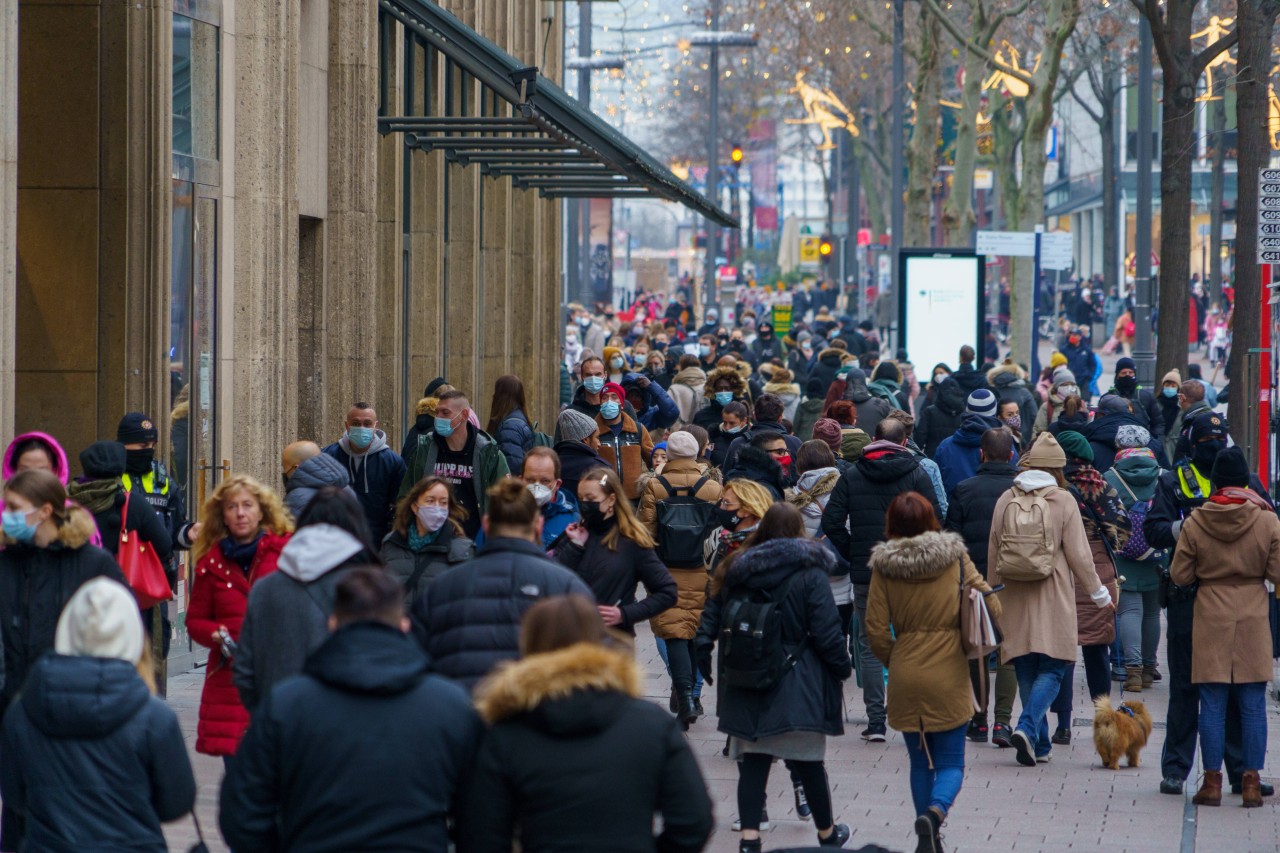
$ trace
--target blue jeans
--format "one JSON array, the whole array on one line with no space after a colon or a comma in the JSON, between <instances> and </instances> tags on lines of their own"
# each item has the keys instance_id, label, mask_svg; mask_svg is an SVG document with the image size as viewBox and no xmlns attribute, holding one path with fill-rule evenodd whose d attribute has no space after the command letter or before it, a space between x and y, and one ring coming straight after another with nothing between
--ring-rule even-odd
<instances>
[{"instance_id":1,"label":"blue jeans","mask_svg":"<svg viewBox=\"0 0 1280 853\"><path fill-rule=\"evenodd\" d=\"M1220 771L1223 763L1228 694L1233 694L1238 704L1243 745L1243 770L1261 770L1265 759L1267 736L1266 705L1266 682L1238 684L1214 683L1200 683L1199 736L1203 766L1206 771Z\"/></svg>"},{"instance_id":2,"label":"blue jeans","mask_svg":"<svg viewBox=\"0 0 1280 853\"><path fill-rule=\"evenodd\" d=\"M1016 728L1029 736L1036 757L1043 757L1051 751L1052 745L1048 728L1047 714L1051 705L1057 697L1068 662L1055 659L1041 653L1034 653L1012 658L1023 706Z\"/></svg>"},{"instance_id":3,"label":"blue jeans","mask_svg":"<svg viewBox=\"0 0 1280 853\"><path fill-rule=\"evenodd\" d=\"M903 736L910 756L910 784L913 801L917 815L922 815L932 806L941 810L944 816L948 814L961 789L964 773L965 737L967 724L948 731L924 733L924 741L929 753L922 747L920 732L904 732Z\"/></svg>"}]
</instances>

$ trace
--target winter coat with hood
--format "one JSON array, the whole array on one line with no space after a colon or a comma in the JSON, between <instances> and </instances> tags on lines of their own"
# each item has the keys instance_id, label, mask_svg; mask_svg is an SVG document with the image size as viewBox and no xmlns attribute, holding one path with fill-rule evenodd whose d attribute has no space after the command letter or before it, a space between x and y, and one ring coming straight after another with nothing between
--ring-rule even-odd
<instances>
[{"instance_id":1,"label":"winter coat with hood","mask_svg":"<svg viewBox=\"0 0 1280 853\"><path fill-rule=\"evenodd\" d=\"M86 477L71 483L68 489L69 498L92 514L98 531L103 532L102 547L115 557L120 543L122 513L127 512L124 527L142 541L152 545L162 565L167 566L172 555L173 539L171 531L143 495L129 496L120 481L126 467L126 451L121 443L113 441L102 441L91 445L81 453L81 461L86 470L94 472L92 479Z\"/></svg>"},{"instance_id":2,"label":"winter coat with hood","mask_svg":"<svg viewBox=\"0 0 1280 853\"><path fill-rule=\"evenodd\" d=\"M1053 476L1039 470L1027 470L1018 475L1012 488L1001 496L995 507L988 549L988 581L993 585L1003 584L1001 626L1004 636L1000 649L1001 663L1035 652L1060 661L1075 661L1078 655L1075 580L1091 598L1089 606L1099 608L1098 602L1106 603L1107 595L1096 571L1090 545L1076 500L1069 491L1058 486ZM998 557L1005 526L1006 509L1018 490L1024 493L1039 492L1048 504L1046 525L1055 559L1054 573L1048 578L1034 581L1018 581L1000 578ZM1113 611L1108 607L1104 610L1113 616Z\"/></svg>"},{"instance_id":3,"label":"winter coat with hood","mask_svg":"<svg viewBox=\"0 0 1280 853\"><path fill-rule=\"evenodd\" d=\"M1020 470L1011 463L987 461L979 466L975 475L959 483L950 499L946 517L946 528L959 534L964 541L968 554L976 569L985 579L988 575L988 545L995 505L1003 494L1011 487Z\"/></svg>"},{"instance_id":4,"label":"winter coat with hood","mask_svg":"<svg viewBox=\"0 0 1280 853\"><path fill-rule=\"evenodd\" d=\"M751 445L747 445L741 449L732 468L727 470L723 481L727 484L736 479L745 479L750 480L765 488L771 495L775 501L782 501L786 488L786 481L779 463L767 452Z\"/></svg>"},{"instance_id":5,"label":"winter coat with hood","mask_svg":"<svg viewBox=\"0 0 1280 853\"><path fill-rule=\"evenodd\" d=\"M449 846L448 817L459 809L462 784L472 764L484 729L461 688L429 673L429 662L410 637L392 627L374 622L357 622L335 631L310 655L300 676L281 683L264 700L222 786L220 824L226 841L236 850L342 851L353 850L444 851Z\"/></svg>"},{"instance_id":6,"label":"winter coat with hood","mask_svg":"<svg viewBox=\"0 0 1280 853\"><path fill-rule=\"evenodd\" d=\"M679 419L680 411L677 403L659 383L649 380L647 387L640 381L649 379L643 373L629 372L624 375L620 383L627 392L634 390L641 395L643 402L642 408L635 416L636 421L648 430L667 429ZM513 468L513 472L521 469Z\"/></svg>"},{"instance_id":7,"label":"winter coat with hood","mask_svg":"<svg viewBox=\"0 0 1280 853\"><path fill-rule=\"evenodd\" d=\"M1078 381L1074 378L1063 378L1053 383L1045 402L1041 404L1037 412L1032 432L1032 438L1033 442L1057 420L1063 409L1068 395L1064 393L1064 388L1076 388L1078 393L1083 391Z\"/></svg>"},{"instance_id":8,"label":"winter coat with hood","mask_svg":"<svg viewBox=\"0 0 1280 853\"><path fill-rule=\"evenodd\" d=\"M987 380L998 401L998 406L1008 402L1017 402L1021 423L1021 439L1023 447L1030 447L1038 408L1036 399L1027 383L1027 378L1021 367L1007 357L1003 362L987 372Z\"/></svg>"},{"instance_id":9,"label":"winter coat with hood","mask_svg":"<svg viewBox=\"0 0 1280 853\"><path fill-rule=\"evenodd\" d=\"M534 432L531 424L523 410L516 408L499 425L495 437L507 462L509 472L522 472L525 454L532 448L534 441Z\"/></svg>"},{"instance_id":10,"label":"winter coat with hood","mask_svg":"<svg viewBox=\"0 0 1280 853\"><path fill-rule=\"evenodd\" d=\"M840 459L836 465L843 471L859 459L866 447L872 440L871 436L859 428L841 426L841 446ZM843 461L847 465L841 466L839 461Z\"/></svg>"},{"instance_id":11,"label":"winter coat with hood","mask_svg":"<svg viewBox=\"0 0 1280 853\"><path fill-rule=\"evenodd\" d=\"M452 524L446 523L438 532L434 539L415 552L411 547L407 534L393 530L384 538L379 555L380 560L405 588L406 599L411 601L431 585L434 580L453 566L471 559L475 553L475 545L469 538L456 532Z\"/></svg>"},{"instance_id":12,"label":"winter coat with hood","mask_svg":"<svg viewBox=\"0 0 1280 853\"><path fill-rule=\"evenodd\" d=\"M783 383L770 381L763 386L763 391L778 396L784 407L784 417L794 423L796 413L801 397L801 390L799 385L792 382Z\"/></svg>"},{"instance_id":13,"label":"winter coat with hood","mask_svg":"<svg viewBox=\"0 0 1280 853\"><path fill-rule=\"evenodd\" d=\"M57 622L66 604L83 583L97 576L104 576L124 584L125 580L115 560L104 550L89 543L95 529L92 516L83 509L73 508L68 521L59 528L55 540L45 547L18 543L0 533L0 636L3 642L3 700L2 713L19 691L38 658L53 646Z\"/></svg>"},{"instance_id":14,"label":"winter coat with hood","mask_svg":"<svg viewBox=\"0 0 1280 853\"><path fill-rule=\"evenodd\" d=\"M954 434L939 445L933 457L939 467L944 487L949 497L953 494L959 483L976 475L979 466L982 437L987 430L1004 426L998 419L969 412L965 414L961 427ZM1017 452L1013 450L1013 462L1017 462Z\"/></svg>"},{"instance_id":15,"label":"winter coat with hood","mask_svg":"<svg viewBox=\"0 0 1280 853\"><path fill-rule=\"evenodd\" d=\"M913 436L925 453L932 459L942 441L954 435L961 426L966 409L967 397L955 379L949 376L937 384L932 403L926 406L915 426Z\"/></svg>"},{"instance_id":16,"label":"winter coat with hood","mask_svg":"<svg viewBox=\"0 0 1280 853\"><path fill-rule=\"evenodd\" d=\"M572 495L576 495L581 478L591 469L597 467L609 467L608 463L594 450L583 442L578 440L560 440L555 445L554 449L561 461L561 473L562 489Z\"/></svg>"},{"instance_id":17,"label":"winter coat with hood","mask_svg":"<svg viewBox=\"0 0 1280 853\"><path fill-rule=\"evenodd\" d=\"M459 821L459 849L479 853L509 853L515 839L525 853L606 850L622 853L696 853L703 849L713 829L712 805L694 756L674 717L642 698L643 678L630 656L593 644L584 643L530 656L501 669L481 686L477 700L481 714L492 726L482 742ZM600 758L627 772L609 774L608 784L602 784ZM655 813L662 815L662 832L655 838Z\"/></svg>"},{"instance_id":18,"label":"winter coat with hood","mask_svg":"<svg viewBox=\"0 0 1280 853\"><path fill-rule=\"evenodd\" d=\"M117 659L49 654L38 660L19 699L5 716L0 769L0 791L6 808L22 817L23 839L5 838L6 849L37 851L150 851L162 853L168 849L161 824L181 817L195 806L196 785L177 716L163 701L152 696L132 663Z\"/></svg>"},{"instance_id":19,"label":"winter coat with hood","mask_svg":"<svg viewBox=\"0 0 1280 853\"><path fill-rule=\"evenodd\" d=\"M1138 502L1152 502L1161 470L1154 457L1144 454L1134 454L1118 459L1104 475L1105 481L1116 490L1127 513ZM1117 573L1125 579L1120 589L1131 592L1145 592L1158 590L1163 568L1168 565L1168 554L1161 560L1136 561L1125 557L1118 553L1114 555Z\"/></svg>"},{"instance_id":20,"label":"winter coat with hood","mask_svg":"<svg viewBox=\"0 0 1280 853\"><path fill-rule=\"evenodd\" d=\"M960 615L957 603L959 586L989 593L990 588L967 557L965 542L953 532L931 531L912 537L893 539L875 546L870 561L873 572L866 613L866 638L875 656L888 668L891 687L886 700L887 723L898 731L919 733L951 731L974 716L968 660L961 647ZM992 615L1000 616L998 596L988 596L985 601Z\"/></svg>"},{"instance_id":21,"label":"winter coat with hood","mask_svg":"<svg viewBox=\"0 0 1280 853\"><path fill-rule=\"evenodd\" d=\"M361 542L346 531L333 525L315 524L297 530L279 555L277 571L255 583L250 595L233 664L234 681L245 707L252 712L276 683L301 673L306 659L328 636L327 620L332 611L335 588L345 569L369 563L374 559Z\"/></svg>"},{"instance_id":22,"label":"winter coat with hood","mask_svg":"<svg viewBox=\"0 0 1280 853\"><path fill-rule=\"evenodd\" d=\"M650 622L655 636L662 639L694 640L706 599L707 575L703 565L693 567L666 567L675 584L677 596L674 605L657 614ZM695 459L677 458L669 461L662 471L662 478L682 495L697 484L706 474ZM638 518L658 542L662 534L657 522L657 503L670 496L667 490L655 475L646 484L639 503ZM709 477L693 496L713 504L720 500L723 485Z\"/></svg>"},{"instance_id":23,"label":"winter coat with hood","mask_svg":"<svg viewBox=\"0 0 1280 853\"><path fill-rule=\"evenodd\" d=\"M639 477L649 469L652 459L653 441L647 429L625 413L621 413L619 423L612 425L605 421L603 415L596 415L600 445L599 454L622 481L626 496L631 500L639 498Z\"/></svg>"},{"instance_id":24,"label":"winter coat with hood","mask_svg":"<svg viewBox=\"0 0 1280 853\"><path fill-rule=\"evenodd\" d=\"M1122 427L1128 426L1145 428L1135 416L1122 412L1100 414L1088 425L1078 429L1089 441L1094 453L1093 465L1099 472L1104 473L1110 469L1114 463L1114 457L1117 452L1116 441L1117 434ZM1168 467L1168 461L1164 454L1163 443L1160 439L1152 435L1147 444L1162 467Z\"/></svg>"},{"instance_id":25,"label":"winter coat with hood","mask_svg":"<svg viewBox=\"0 0 1280 853\"><path fill-rule=\"evenodd\" d=\"M794 434L802 443L812 439L812 430L817 421L822 418L825 407L825 399L821 396L809 396L798 403L793 421L793 428Z\"/></svg>"},{"instance_id":26,"label":"winter coat with hood","mask_svg":"<svg viewBox=\"0 0 1280 853\"><path fill-rule=\"evenodd\" d=\"M747 448L752 440L761 435L767 435L781 437L785 442L787 449L793 460L798 454L802 441L795 436L788 433L780 422L761 421L752 424L750 428L742 432L733 439L723 467L729 470L737 468L737 458L743 450Z\"/></svg>"},{"instance_id":27,"label":"winter coat with hood","mask_svg":"<svg viewBox=\"0 0 1280 853\"><path fill-rule=\"evenodd\" d=\"M656 617L677 603L677 584L653 548L646 548L617 532L614 549L609 548L598 533L590 532L586 542L581 548L566 536L555 551L556 559L583 580L591 588L596 604L619 607L623 620L617 628L634 636L636 624ZM638 584L645 587L646 596L637 602L635 592Z\"/></svg>"},{"instance_id":28,"label":"winter coat with hood","mask_svg":"<svg viewBox=\"0 0 1280 853\"><path fill-rule=\"evenodd\" d=\"M976 369L972 363L961 363L952 376L960 387L966 398L979 388L988 388L987 374Z\"/></svg>"},{"instance_id":29,"label":"winter coat with hood","mask_svg":"<svg viewBox=\"0 0 1280 853\"><path fill-rule=\"evenodd\" d=\"M1131 524L1118 493L1092 466L1080 460L1069 459L1063 473L1069 489L1077 500L1098 578L1108 590L1114 602L1118 602L1117 570L1112 554L1124 548L1131 534ZM1115 641L1115 614L1113 610L1101 610L1091 605L1090 597L1076 578L1075 587L1078 641L1081 646L1109 644Z\"/></svg>"},{"instance_id":30,"label":"winter coat with hood","mask_svg":"<svg viewBox=\"0 0 1280 853\"><path fill-rule=\"evenodd\" d=\"M877 425L891 410L890 404L881 398L873 396L868 389L865 372L855 368L846 374L846 386L843 399L854 402L857 413L857 427L865 432L870 436L874 436Z\"/></svg>"},{"instance_id":31,"label":"winter coat with hood","mask_svg":"<svg viewBox=\"0 0 1280 853\"><path fill-rule=\"evenodd\" d=\"M852 581L855 587L868 587L871 581L871 570L868 563L872 548L884 539L884 515L896 496L914 490L930 500L939 521L943 518L933 484L915 456L905 447L885 441L876 441L869 444L852 469L843 474L831 496L822 517L822 531L849 561Z\"/></svg>"},{"instance_id":32,"label":"winter coat with hood","mask_svg":"<svg viewBox=\"0 0 1280 853\"><path fill-rule=\"evenodd\" d=\"M57 476L64 487L68 485L70 474L69 464L65 451L55 438L44 432L28 432L16 436L6 449L0 466L0 480L7 481L17 473L15 451L21 445L34 441L43 445L53 460L53 473Z\"/></svg>"},{"instance_id":33,"label":"winter coat with hood","mask_svg":"<svg viewBox=\"0 0 1280 853\"><path fill-rule=\"evenodd\" d=\"M841 476L841 471L835 467L824 467L808 471L799 477L795 488L787 491L786 500L800 510L804 522L806 533L812 539L819 540L824 538L821 529L822 515ZM849 577L847 561L832 546L831 550L836 556L836 561L829 579L834 600L838 606L850 603L852 599L852 586Z\"/></svg>"},{"instance_id":34,"label":"winter coat with hood","mask_svg":"<svg viewBox=\"0 0 1280 853\"><path fill-rule=\"evenodd\" d=\"M1136 421L1149 430L1153 437L1162 440L1166 429L1163 410L1157 400L1155 393L1148 389L1136 387L1129 393L1122 393L1114 384L1106 393L1123 397L1131 402Z\"/></svg>"},{"instance_id":35,"label":"winter coat with hood","mask_svg":"<svg viewBox=\"0 0 1280 853\"><path fill-rule=\"evenodd\" d=\"M471 481L480 515L487 513L488 499L487 490L510 473L506 460L498 443L482 430L468 422L463 426L474 435L468 437L468 443L473 445L473 476ZM420 479L434 472L439 450L439 442L444 441L434 432L420 437L397 496L397 502L405 496Z\"/></svg>"},{"instance_id":36,"label":"winter coat with hood","mask_svg":"<svg viewBox=\"0 0 1280 853\"><path fill-rule=\"evenodd\" d=\"M285 483L285 505L296 520L321 488L330 486L347 490L359 500L360 496L351 487L351 476L347 468L333 456L322 453L301 463L287 479Z\"/></svg>"},{"instance_id":37,"label":"winter coat with hood","mask_svg":"<svg viewBox=\"0 0 1280 853\"><path fill-rule=\"evenodd\" d=\"M206 667L198 718L196 751L211 755L233 755L249 721L249 715L233 682L232 662L222 654L216 630L224 625L233 640L239 640L251 588L258 581L276 571L281 553L290 536L265 532L259 539L247 573L235 562L224 555L221 542L215 544L197 563L186 618L187 632L193 641L210 649Z\"/></svg>"},{"instance_id":38,"label":"winter coat with hood","mask_svg":"<svg viewBox=\"0 0 1280 853\"><path fill-rule=\"evenodd\" d=\"M434 672L457 681L470 690L501 662L519 658L519 627L524 613L541 598L575 593L594 600L592 591L577 575L547 557L540 546L524 539L495 538L487 541L475 558L448 571L412 603L411 612L415 635L431 659Z\"/></svg>"},{"instance_id":39,"label":"winter coat with hood","mask_svg":"<svg viewBox=\"0 0 1280 853\"><path fill-rule=\"evenodd\" d=\"M387 535L393 520L399 489L407 469L405 462L388 444L386 434L381 430L375 430L372 442L363 454L352 454L348 437L344 435L339 441L325 448L323 453L335 459L347 470L351 486L362 507L374 541L379 542Z\"/></svg>"},{"instance_id":40,"label":"winter coat with hood","mask_svg":"<svg viewBox=\"0 0 1280 853\"><path fill-rule=\"evenodd\" d=\"M809 376L820 381L824 388L829 388L843 365L847 351L832 347L819 352L812 368L809 372Z\"/></svg>"},{"instance_id":41,"label":"winter coat with hood","mask_svg":"<svg viewBox=\"0 0 1280 853\"><path fill-rule=\"evenodd\" d=\"M843 735L842 684L852 673L852 664L829 583L834 557L822 544L806 539L777 539L752 547L733 560L725 574L722 588L708 600L695 642L702 656L721 636L723 607L739 588L775 594L792 575L797 575L780 607L782 642L789 647L800 647L794 664L770 691L745 690L727 685L722 677L717 680L718 730L750 742L786 732L814 732L832 736Z\"/></svg>"},{"instance_id":42,"label":"winter coat with hood","mask_svg":"<svg viewBox=\"0 0 1280 853\"><path fill-rule=\"evenodd\" d=\"M706 374L700 367L686 367L675 374L667 391L676 404L680 415L675 425L680 426L694 423L694 418L702 404L707 378Z\"/></svg>"},{"instance_id":43,"label":"winter coat with hood","mask_svg":"<svg viewBox=\"0 0 1280 853\"><path fill-rule=\"evenodd\" d=\"M1230 488L1218 493L1192 513L1183 524L1169 573L1174 584L1186 587L1198 581L1199 587L1195 598L1192 646L1192 683L1264 683L1272 680L1272 663L1268 592L1262 580L1280 584L1280 521L1269 504L1252 490Z\"/></svg>"}]
</instances>

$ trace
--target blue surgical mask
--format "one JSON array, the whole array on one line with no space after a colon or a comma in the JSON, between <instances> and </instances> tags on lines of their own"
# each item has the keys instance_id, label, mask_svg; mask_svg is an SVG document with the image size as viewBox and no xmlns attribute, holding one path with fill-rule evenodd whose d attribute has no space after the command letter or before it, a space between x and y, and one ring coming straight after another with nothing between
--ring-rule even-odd
<instances>
[{"instance_id":1,"label":"blue surgical mask","mask_svg":"<svg viewBox=\"0 0 1280 853\"><path fill-rule=\"evenodd\" d=\"M437 416L434 420L434 429L437 435L443 438L447 438L451 436L454 431L454 427L452 426L451 419Z\"/></svg>"},{"instance_id":2,"label":"blue surgical mask","mask_svg":"<svg viewBox=\"0 0 1280 853\"><path fill-rule=\"evenodd\" d=\"M588 392L594 394L598 394L603 388L605 381L603 377L595 376L590 376L583 379L583 385Z\"/></svg>"},{"instance_id":3,"label":"blue surgical mask","mask_svg":"<svg viewBox=\"0 0 1280 853\"><path fill-rule=\"evenodd\" d=\"M1162 393L1165 397L1170 398L1176 398L1179 389L1175 388L1166 387L1162 389Z\"/></svg>"},{"instance_id":4,"label":"blue surgical mask","mask_svg":"<svg viewBox=\"0 0 1280 853\"><path fill-rule=\"evenodd\" d=\"M352 447L358 450L365 450L370 446L374 438L374 429L365 427L349 427L347 430L348 441Z\"/></svg>"},{"instance_id":5,"label":"blue surgical mask","mask_svg":"<svg viewBox=\"0 0 1280 853\"><path fill-rule=\"evenodd\" d=\"M741 424L732 428L726 427L722 425L720 430L722 434L735 435L741 432L744 428L745 424Z\"/></svg>"},{"instance_id":6,"label":"blue surgical mask","mask_svg":"<svg viewBox=\"0 0 1280 853\"><path fill-rule=\"evenodd\" d=\"M607 420L612 420L617 418L620 412L620 403L611 400L603 403L600 408L600 414Z\"/></svg>"},{"instance_id":7,"label":"blue surgical mask","mask_svg":"<svg viewBox=\"0 0 1280 853\"><path fill-rule=\"evenodd\" d=\"M721 391L723 392L715 392L714 399L716 403L722 406L726 405L733 401L733 392Z\"/></svg>"},{"instance_id":8,"label":"blue surgical mask","mask_svg":"<svg viewBox=\"0 0 1280 853\"><path fill-rule=\"evenodd\" d=\"M37 528L27 522L27 513L17 510L5 510L2 515L2 527L4 534L19 543L30 543L34 539Z\"/></svg>"},{"instance_id":9,"label":"blue surgical mask","mask_svg":"<svg viewBox=\"0 0 1280 853\"><path fill-rule=\"evenodd\" d=\"M610 362L611 367L615 370L621 370L624 366L625 363L623 358L619 357L614 357Z\"/></svg>"},{"instance_id":10,"label":"blue surgical mask","mask_svg":"<svg viewBox=\"0 0 1280 853\"><path fill-rule=\"evenodd\" d=\"M710 356L712 351L710 346L705 344L699 345L699 351L701 356L704 357Z\"/></svg>"}]
</instances>

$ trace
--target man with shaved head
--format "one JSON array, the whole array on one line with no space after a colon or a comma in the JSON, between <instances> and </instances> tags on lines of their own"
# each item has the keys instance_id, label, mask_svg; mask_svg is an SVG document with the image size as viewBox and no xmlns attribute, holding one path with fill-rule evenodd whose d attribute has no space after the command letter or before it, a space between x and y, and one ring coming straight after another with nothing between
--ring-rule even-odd
<instances>
[{"instance_id":1,"label":"man with shaved head","mask_svg":"<svg viewBox=\"0 0 1280 853\"><path fill-rule=\"evenodd\" d=\"M405 461L389 446L385 432L380 429L377 414L371 403L357 401L349 409L343 422L343 435L334 443L325 448L323 452L343 465L351 479L351 484L361 503L375 543L380 543L389 531L400 487L407 469Z\"/></svg>"},{"instance_id":2,"label":"man with shaved head","mask_svg":"<svg viewBox=\"0 0 1280 853\"><path fill-rule=\"evenodd\" d=\"M320 446L313 441L303 440L287 445L282 454L282 465L286 505L296 519L321 487L328 486L345 487L350 491L350 479L346 470L337 460L322 454Z\"/></svg>"}]
</instances>

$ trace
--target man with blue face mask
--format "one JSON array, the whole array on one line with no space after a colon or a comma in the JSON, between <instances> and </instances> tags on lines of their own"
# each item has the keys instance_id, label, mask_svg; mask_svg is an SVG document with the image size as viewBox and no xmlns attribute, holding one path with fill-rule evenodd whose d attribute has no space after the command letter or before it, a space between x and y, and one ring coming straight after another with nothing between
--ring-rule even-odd
<instances>
[{"instance_id":1,"label":"man with blue face mask","mask_svg":"<svg viewBox=\"0 0 1280 853\"><path fill-rule=\"evenodd\" d=\"M607 368L602 358L593 355L585 358L579 367L582 383L575 393L570 408L593 418L600 414L603 390L607 381ZM631 405L624 400L622 404L624 413L634 418L636 413Z\"/></svg>"},{"instance_id":2,"label":"man with blue face mask","mask_svg":"<svg viewBox=\"0 0 1280 853\"><path fill-rule=\"evenodd\" d=\"M360 501L375 542L380 543L390 529L399 490L407 468L403 459L388 446L386 433L378 428L378 418L373 406L366 402L357 402L349 409L344 422L344 435L336 442L325 448L323 452L338 461L348 471L351 486Z\"/></svg>"},{"instance_id":3,"label":"man with blue face mask","mask_svg":"<svg viewBox=\"0 0 1280 853\"><path fill-rule=\"evenodd\" d=\"M488 508L488 489L510 473L507 461L497 441L471 422L469 403L464 393L455 389L442 394L437 405L433 432L420 436L401 484L398 497L402 499L419 479L430 474L441 477L453 484L454 494L468 514L462 523L466 536L474 540L480 529L480 519Z\"/></svg>"}]
</instances>

